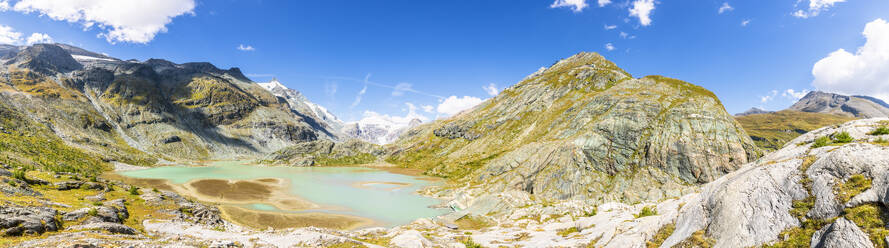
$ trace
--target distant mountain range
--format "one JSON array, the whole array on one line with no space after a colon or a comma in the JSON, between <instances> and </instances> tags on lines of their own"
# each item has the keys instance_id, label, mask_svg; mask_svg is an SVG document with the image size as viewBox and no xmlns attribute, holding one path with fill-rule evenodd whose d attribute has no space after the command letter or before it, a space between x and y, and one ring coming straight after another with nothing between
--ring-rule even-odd
<instances>
[{"instance_id":1,"label":"distant mountain range","mask_svg":"<svg viewBox=\"0 0 889 248\"><path fill-rule=\"evenodd\" d=\"M889 117L889 105L883 101L872 97L864 96L848 96L832 93L813 91L788 108L790 110L815 113L824 113L861 118Z\"/></svg>"}]
</instances>

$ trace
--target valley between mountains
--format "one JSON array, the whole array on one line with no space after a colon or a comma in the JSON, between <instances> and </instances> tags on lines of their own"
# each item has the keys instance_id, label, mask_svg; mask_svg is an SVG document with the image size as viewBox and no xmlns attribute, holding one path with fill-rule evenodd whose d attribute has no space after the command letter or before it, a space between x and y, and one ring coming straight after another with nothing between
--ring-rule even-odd
<instances>
[{"instance_id":1,"label":"valley between mountains","mask_svg":"<svg viewBox=\"0 0 889 248\"><path fill-rule=\"evenodd\" d=\"M64 44L38 44L29 46L0 45L0 247L30 247L889 247L889 105L873 97L812 92L787 110L772 112L755 109L735 116L728 114L716 94L695 84L662 76L633 76L599 54L581 52L543 68L478 105L453 116L428 122L390 123L381 120L347 123L279 81L254 82L237 68L221 69L209 63L175 63L161 59L123 60Z\"/></svg>"}]
</instances>

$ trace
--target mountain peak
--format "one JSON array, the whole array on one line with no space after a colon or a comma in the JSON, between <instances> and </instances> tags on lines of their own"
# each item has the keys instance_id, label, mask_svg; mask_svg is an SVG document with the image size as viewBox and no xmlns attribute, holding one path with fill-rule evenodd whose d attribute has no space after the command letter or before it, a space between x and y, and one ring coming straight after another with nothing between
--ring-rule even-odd
<instances>
[{"instance_id":1,"label":"mountain peak","mask_svg":"<svg viewBox=\"0 0 889 248\"><path fill-rule=\"evenodd\" d=\"M850 96L819 91L814 91L809 93L794 104L789 109L803 112L826 113L853 117L864 118L886 117L889 116L889 108L881 101L875 101L874 97Z\"/></svg>"},{"instance_id":2,"label":"mountain peak","mask_svg":"<svg viewBox=\"0 0 889 248\"><path fill-rule=\"evenodd\" d=\"M74 59L70 53L61 47L53 44L35 44L24 49L19 52L10 60L5 63L8 65L16 65L20 67L43 73L50 74L59 72L63 73L82 68L82 65Z\"/></svg>"}]
</instances>

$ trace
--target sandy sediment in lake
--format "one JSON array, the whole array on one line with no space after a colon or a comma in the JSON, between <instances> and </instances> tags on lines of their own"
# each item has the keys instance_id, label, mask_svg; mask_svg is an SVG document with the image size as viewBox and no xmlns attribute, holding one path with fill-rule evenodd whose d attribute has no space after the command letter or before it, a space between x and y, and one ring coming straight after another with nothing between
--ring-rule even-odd
<instances>
[{"instance_id":1,"label":"sandy sediment in lake","mask_svg":"<svg viewBox=\"0 0 889 248\"><path fill-rule=\"evenodd\" d=\"M236 223L242 225L262 229L269 227L279 229L288 228L311 227L316 227L345 230L349 230L374 225L374 221L368 218L355 216L325 213L291 213L271 212L254 210L230 205L224 205L220 207L223 217Z\"/></svg>"},{"instance_id":2,"label":"sandy sediment in lake","mask_svg":"<svg viewBox=\"0 0 889 248\"><path fill-rule=\"evenodd\" d=\"M262 178L264 179L244 180L206 179L194 180L178 187L182 192L199 200L204 201L229 204L266 204L274 206L278 209L289 211L295 211L320 208L320 206L298 197L290 193L289 184L285 180L274 178Z\"/></svg>"}]
</instances>

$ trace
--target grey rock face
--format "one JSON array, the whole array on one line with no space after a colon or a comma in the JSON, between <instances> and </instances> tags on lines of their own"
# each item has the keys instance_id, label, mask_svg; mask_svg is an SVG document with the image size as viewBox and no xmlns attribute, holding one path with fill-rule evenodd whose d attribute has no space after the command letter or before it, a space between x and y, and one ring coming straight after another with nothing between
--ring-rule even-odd
<instances>
[{"instance_id":1,"label":"grey rock face","mask_svg":"<svg viewBox=\"0 0 889 248\"><path fill-rule=\"evenodd\" d=\"M36 44L26 48L20 52L10 60L6 62L6 65L15 65L21 68L26 68L43 73L57 73L55 72L65 73L82 68L82 65L75 60L70 54L59 46L48 44Z\"/></svg>"},{"instance_id":2,"label":"grey rock face","mask_svg":"<svg viewBox=\"0 0 889 248\"><path fill-rule=\"evenodd\" d=\"M781 231L800 225L799 220L789 212L794 201L814 197L814 204L805 217L820 220L828 220L843 213L845 209L871 203L885 204L884 199L889 193L889 147L862 142L878 138L867 134L887 119L868 119L848 122L837 127L828 127L812 131L789 142L785 147L717 180L705 185L698 196L683 207L676 222L676 229L661 247L669 247L678 244L700 230L705 230L707 236L716 240L715 247L757 246L777 240ZM868 238L852 221L841 218L834 223L818 232L812 239L813 247L872 247ZM836 185L847 180L853 175L861 175L874 181L870 189L855 196L847 203L839 202L836 193ZM812 149L811 144L817 138L841 131L847 132L858 141L840 146L830 146ZM815 160L804 172L801 166L808 159ZM804 188L801 182L811 182L811 191Z\"/></svg>"},{"instance_id":3,"label":"grey rock face","mask_svg":"<svg viewBox=\"0 0 889 248\"><path fill-rule=\"evenodd\" d=\"M788 109L806 112L828 113L863 118L889 117L889 109L883 102L870 97L846 96L832 93L828 93L817 91L809 93Z\"/></svg>"},{"instance_id":4,"label":"grey rock face","mask_svg":"<svg viewBox=\"0 0 889 248\"><path fill-rule=\"evenodd\" d=\"M83 184L83 182L79 181L62 181L64 182L59 182L54 184L54 185L58 190L62 191L67 190L76 189L80 188Z\"/></svg>"},{"instance_id":5,"label":"grey rock face","mask_svg":"<svg viewBox=\"0 0 889 248\"><path fill-rule=\"evenodd\" d=\"M56 210L44 207L23 207L11 205L0 206L0 232L5 236L18 236L26 234L30 235L41 234L50 231L57 231L61 225L54 217L59 213Z\"/></svg>"},{"instance_id":6,"label":"grey rock face","mask_svg":"<svg viewBox=\"0 0 889 248\"><path fill-rule=\"evenodd\" d=\"M865 233L853 222L841 217L831 224L824 227L812 236L811 247L816 248L872 248L874 246L869 239L867 234Z\"/></svg>"}]
</instances>

